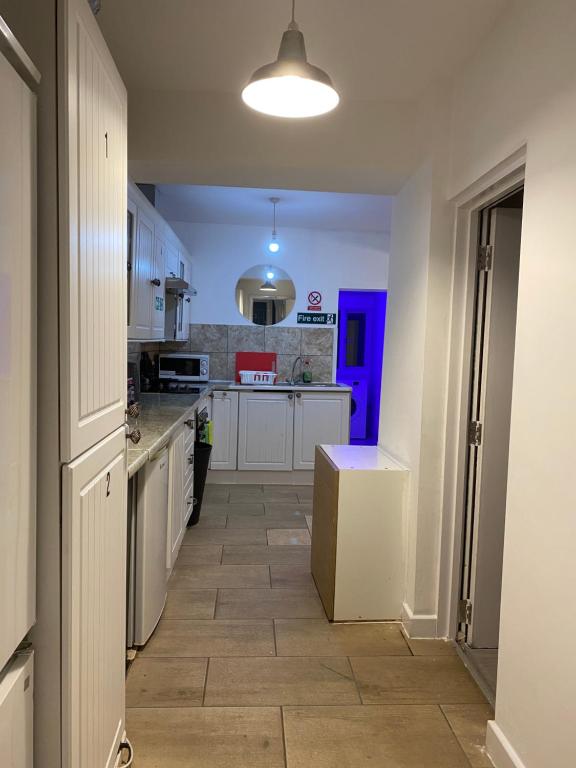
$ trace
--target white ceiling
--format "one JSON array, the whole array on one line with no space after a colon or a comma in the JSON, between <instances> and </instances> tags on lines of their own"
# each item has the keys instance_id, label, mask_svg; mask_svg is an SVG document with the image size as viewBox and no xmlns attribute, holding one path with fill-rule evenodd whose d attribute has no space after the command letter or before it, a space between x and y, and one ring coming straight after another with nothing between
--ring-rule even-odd
<instances>
[{"instance_id":1,"label":"white ceiling","mask_svg":"<svg viewBox=\"0 0 576 768\"><path fill-rule=\"evenodd\" d=\"M504 6L506 0L297 0L296 17L305 36L310 62L328 70L344 98L359 100L415 100L431 82L449 75L477 44ZM290 19L290 0L102 0L102 9L98 17L127 85L138 89L237 93L256 68L275 59L281 35Z\"/></svg>"},{"instance_id":2,"label":"white ceiling","mask_svg":"<svg viewBox=\"0 0 576 768\"><path fill-rule=\"evenodd\" d=\"M243 86L256 68L274 59L290 14L290 0L102 0L102 10L97 17L129 92L129 172L135 180L143 182L300 189L393 194L422 161L429 145L430 119L421 104L447 115L450 110L445 102L452 79L480 45L512 0L297 0L297 18L304 33L310 61L328 71L341 95L341 105L331 114L309 120L293 121L265 117L247 108L239 98Z\"/></svg>"},{"instance_id":3,"label":"white ceiling","mask_svg":"<svg viewBox=\"0 0 576 768\"><path fill-rule=\"evenodd\" d=\"M198 223L230 224L272 227L273 207L268 198L277 197L281 199L277 206L277 228L280 232L283 227L328 230L379 232L390 232L392 198L388 196L317 192L288 190L217 187L185 185L158 185L156 206L168 220Z\"/></svg>"}]
</instances>

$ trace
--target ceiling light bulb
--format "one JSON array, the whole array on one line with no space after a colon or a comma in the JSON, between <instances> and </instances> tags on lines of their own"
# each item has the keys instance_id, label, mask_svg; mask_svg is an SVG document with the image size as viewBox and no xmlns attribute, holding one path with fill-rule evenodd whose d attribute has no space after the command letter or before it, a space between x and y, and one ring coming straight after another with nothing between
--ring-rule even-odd
<instances>
[{"instance_id":1,"label":"ceiling light bulb","mask_svg":"<svg viewBox=\"0 0 576 768\"><path fill-rule=\"evenodd\" d=\"M328 74L321 69L308 63L303 35L294 19L294 0L292 10L292 20L282 38L276 62L263 66L256 71L242 93L242 99L251 108L262 113L278 117L293 118L302 118L315 116L329 112L337 106L340 99Z\"/></svg>"},{"instance_id":2,"label":"ceiling light bulb","mask_svg":"<svg viewBox=\"0 0 576 768\"><path fill-rule=\"evenodd\" d=\"M270 271L269 270L266 274L266 278L269 280L272 280L274 277L274 272Z\"/></svg>"},{"instance_id":3,"label":"ceiling light bulb","mask_svg":"<svg viewBox=\"0 0 576 768\"><path fill-rule=\"evenodd\" d=\"M269 252L273 253L277 253L278 252L280 248L279 243L274 240L273 240L269 243L268 248Z\"/></svg>"}]
</instances>

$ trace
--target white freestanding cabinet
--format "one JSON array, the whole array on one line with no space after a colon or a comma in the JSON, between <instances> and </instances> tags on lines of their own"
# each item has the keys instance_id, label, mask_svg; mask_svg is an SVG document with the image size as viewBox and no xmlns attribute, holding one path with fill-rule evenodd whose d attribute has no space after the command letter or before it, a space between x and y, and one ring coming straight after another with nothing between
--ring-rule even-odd
<instances>
[{"instance_id":1,"label":"white freestanding cabinet","mask_svg":"<svg viewBox=\"0 0 576 768\"><path fill-rule=\"evenodd\" d=\"M36 336L35 206L36 104L34 95L6 59L0 53L0 170L0 420L2 435L0 450L0 672L35 621L36 553L35 549L36 505Z\"/></svg>"},{"instance_id":2,"label":"white freestanding cabinet","mask_svg":"<svg viewBox=\"0 0 576 768\"><path fill-rule=\"evenodd\" d=\"M376 446L323 445L317 448L314 487L312 541L312 573L328 618L337 621L372 620L400 620L404 586L403 571L403 520L408 471Z\"/></svg>"},{"instance_id":3,"label":"white freestanding cabinet","mask_svg":"<svg viewBox=\"0 0 576 768\"><path fill-rule=\"evenodd\" d=\"M313 470L315 463L315 454L316 446L322 444L345 444L349 443L350 421L350 393L325 392L304 392L296 392L295 399L294 430L294 457L293 466L294 470Z\"/></svg>"},{"instance_id":4,"label":"white freestanding cabinet","mask_svg":"<svg viewBox=\"0 0 576 768\"><path fill-rule=\"evenodd\" d=\"M123 424L126 392L126 321L127 101L126 90L86 0L66 0L61 11L66 43L61 46L60 142L61 278L60 318L61 338L61 460L71 461Z\"/></svg>"},{"instance_id":5,"label":"white freestanding cabinet","mask_svg":"<svg viewBox=\"0 0 576 768\"><path fill-rule=\"evenodd\" d=\"M33 671L34 658L32 652L18 655L10 662L0 680L0 755L2 759L2 768L33 768L33 692L34 688Z\"/></svg>"},{"instance_id":6,"label":"white freestanding cabinet","mask_svg":"<svg viewBox=\"0 0 576 768\"><path fill-rule=\"evenodd\" d=\"M126 575L126 457L124 428L120 428L63 469L62 550L62 740L62 768L89 766L96 768L113 768L124 729Z\"/></svg>"},{"instance_id":7,"label":"white freestanding cabinet","mask_svg":"<svg viewBox=\"0 0 576 768\"><path fill-rule=\"evenodd\" d=\"M170 444L169 451L169 496L168 513L167 560L166 564L168 571L172 570L177 557L184 533L185 506L184 497L184 456L185 452L184 437L184 430L180 429Z\"/></svg>"},{"instance_id":8,"label":"white freestanding cabinet","mask_svg":"<svg viewBox=\"0 0 576 768\"><path fill-rule=\"evenodd\" d=\"M211 456L211 470L237 470L238 434L238 392L214 391L212 401L213 439L214 444Z\"/></svg>"},{"instance_id":9,"label":"white freestanding cabinet","mask_svg":"<svg viewBox=\"0 0 576 768\"><path fill-rule=\"evenodd\" d=\"M293 469L294 405L294 393L261 391L255 392L241 392L239 400L238 455L238 470L272 470L289 471Z\"/></svg>"}]
</instances>

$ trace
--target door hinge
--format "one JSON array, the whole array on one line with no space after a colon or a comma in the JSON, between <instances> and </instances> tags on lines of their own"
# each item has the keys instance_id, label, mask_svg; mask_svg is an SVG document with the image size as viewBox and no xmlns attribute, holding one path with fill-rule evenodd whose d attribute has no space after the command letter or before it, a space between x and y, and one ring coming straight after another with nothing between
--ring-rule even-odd
<instances>
[{"instance_id":1,"label":"door hinge","mask_svg":"<svg viewBox=\"0 0 576 768\"><path fill-rule=\"evenodd\" d=\"M483 245L485 246L480 246L478 254L477 265L478 271L482 271L487 272L491 270L493 261L494 249L494 245Z\"/></svg>"},{"instance_id":2,"label":"door hinge","mask_svg":"<svg viewBox=\"0 0 576 768\"><path fill-rule=\"evenodd\" d=\"M482 441L482 423L478 421L473 421L469 423L468 432L468 444L471 446L480 446Z\"/></svg>"},{"instance_id":3,"label":"door hinge","mask_svg":"<svg viewBox=\"0 0 576 768\"><path fill-rule=\"evenodd\" d=\"M471 600L467 599L462 599L459 601L458 614L458 621L463 624L470 625L472 620L472 604Z\"/></svg>"}]
</instances>

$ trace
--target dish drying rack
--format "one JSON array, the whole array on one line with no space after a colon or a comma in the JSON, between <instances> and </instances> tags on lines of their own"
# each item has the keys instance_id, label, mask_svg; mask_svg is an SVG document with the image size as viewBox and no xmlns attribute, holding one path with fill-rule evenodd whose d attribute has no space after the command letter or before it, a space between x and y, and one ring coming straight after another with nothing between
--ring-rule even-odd
<instances>
[{"instance_id":1,"label":"dish drying rack","mask_svg":"<svg viewBox=\"0 0 576 768\"><path fill-rule=\"evenodd\" d=\"M240 383L246 385L252 385L256 384L265 385L273 385L277 377L277 373L272 371L261 371L239 370L240 379Z\"/></svg>"}]
</instances>

